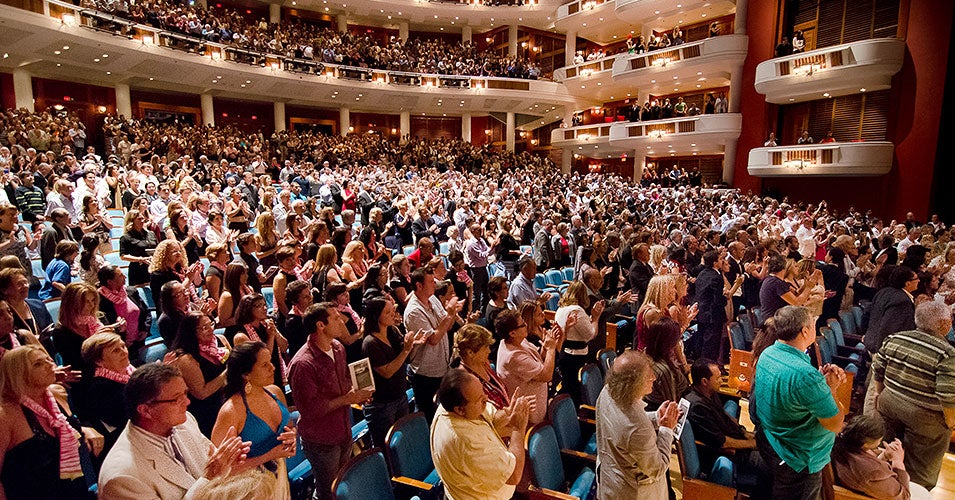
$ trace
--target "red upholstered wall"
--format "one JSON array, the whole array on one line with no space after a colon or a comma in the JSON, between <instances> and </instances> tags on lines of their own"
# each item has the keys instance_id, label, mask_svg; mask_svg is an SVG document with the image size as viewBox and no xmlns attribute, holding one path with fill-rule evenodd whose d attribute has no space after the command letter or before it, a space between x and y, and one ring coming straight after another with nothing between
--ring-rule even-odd
<instances>
[{"instance_id":1,"label":"red upholstered wall","mask_svg":"<svg viewBox=\"0 0 955 500\"><path fill-rule=\"evenodd\" d=\"M749 51L744 66L744 83L741 111L745 117L734 170L735 186L742 190L789 196L791 200L817 201L826 198L834 208L844 209L851 205L861 209L871 208L884 218L902 218L907 211L913 211L918 219L927 218L940 129L941 97L945 87L949 43L955 6L950 0L914 0L903 3L900 24L908 27L902 34L906 40L906 53L901 71L894 77L887 138L896 144L893 170L887 176L856 178L782 178L761 180L749 176L746 170L749 150L762 144L775 122L775 106L768 104L752 85L757 63L771 58L774 45L773 30L761 27L775 26L777 13L775 2L750 2L748 16Z\"/></svg>"},{"instance_id":2,"label":"red upholstered wall","mask_svg":"<svg viewBox=\"0 0 955 500\"><path fill-rule=\"evenodd\" d=\"M274 115L273 104L269 102L224 99L217 97L212 101L215 114L215 125L220 126L232 125L247 132L255 132L262 131L268 139L274 130Z\"/></svg>"},{"instance_id":3,"label":"red upholstered wall","mask_svg":"<svg viewBox=\"0 0 955 500\"><path fill-rule=\"evenodd\" d=\"M16 104L14 91L12 74L8 73L0 73L0 105L4 109L10 109L14 108Z\"/></svg>"}]
</instances>

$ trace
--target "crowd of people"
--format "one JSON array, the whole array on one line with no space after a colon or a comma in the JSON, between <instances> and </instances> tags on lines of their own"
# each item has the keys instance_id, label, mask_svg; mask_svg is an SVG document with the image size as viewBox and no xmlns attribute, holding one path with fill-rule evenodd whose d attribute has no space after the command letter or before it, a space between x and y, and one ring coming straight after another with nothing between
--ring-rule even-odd
<instances>
[{"instance_id":1,"label":"crowd of people","mask_svg":"<svg viewBox=\"0 0 955 500\"><path fill-rule=\"evenodd\" d=\"M229 128L166 126L122 118L106 121L106 145L77 144L70 135L76 116L8 110L0 121L0 160L6 170L0 206L0 305L0 437L0 483L7 498L82 498L95 481L101 498L196 497L250 483L280 499L289 495L284 459L294 455L299 439L314 472L316 498L330 498L332 479L352 453L352 404L361 406L373 444L383 446L389 427L409 411L407 389L431 426L431 451L437 472L452 498L509 498L523 481L526 427L547 420L547 406L557 391L583 403L578 371L606 345L608 321L621 315L631 319L616 331L619 355L595 404L598 498L668 498L669 459L680 398L691 400L690 422L709 457L734 447L734 463L758 477L752 498L818 498L823 471L832 460L840 484L878 498L916 497L935 486L955 420L955 348L948 342L955 281L953 231L935 217L923 224L912 214L887 224L869 213L701 187L638 186L615 175L563 175L549 160L477 148L460 141L390 141L371 134L328 137L309 133L243 134ZM871 360L865 405L855 416L832 395L845 378L843 368L809 359L818 326L857 303L867 306L864 360ZM756 368L749 398L753 432L724 413L718 393L729 352L727 323L758 308L763 323L752 347ZM534 285L538 272L572 267L574 280L565 287L543 290ZM367 357L376 389L353 389L347 364ZM141 364L144 344L152 334L169 348L163 362ZM60 298L57 322L35 294ZM99 478L85 476L80 463L88 454ZM120 267L106 262L117 234ZM42 276L33 276L31 252L44 263ZM124 223L113 226L108 210L122 210Z\"/></svg>"},{"instance_id":2,"label":"crowd of people","mask_svg":"<svg viewBox=\"0 0 955 500\"><path fill-rule=\"evenodd\" d=\"M325 28L303 19L284 20L279 23L270 23L263 19L252 21L238 12L227 9L208 9L162 0L143 2L82 0L81 7L93 9L145 25L257 53L262 56L242 59L264 64L266 54L346 66L383 70L448 75L480 76L537 79L543 76L540 68L532 61L515 56L502 56L480 48L473 42L449 43L439 39L414 38L407 40L397 38L337 31L331 28Z\"/></svg>"},{"instance_id":3,"label":"crowd of people","mask_svg":"<svg viewBox=\"0 0 955 500\"><path fill-rule=\"evenodd\" d=\"M669 188L684 186L689 187L702 187L702 175L699 170L682 168L675 164L668 169L660 168L645 168L640 186L647 187L654 185Z\"/></svg>"}]
</instances>

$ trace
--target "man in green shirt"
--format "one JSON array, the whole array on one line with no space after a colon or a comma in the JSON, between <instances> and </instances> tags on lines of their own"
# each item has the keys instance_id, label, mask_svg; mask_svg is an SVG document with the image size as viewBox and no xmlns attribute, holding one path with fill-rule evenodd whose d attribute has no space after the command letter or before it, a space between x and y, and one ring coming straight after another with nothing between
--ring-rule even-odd
<instances>
[{"instance_id":1,"label":"man in green shirt","mask_svg":"<svg viewBox=\"0 0 955 500\"><path fill-rule=\"evenodd\" d=\"M846 410L837 404L833 395L836 387L845 380L845 371L833 365L826 365L817 370L811 365L809 356L805 352L815 341L815 329L812 317L806 307L787 306L778 310L772 319L777 341L760 355L756 369L752 399L756 406L755 412L762 429L760 452L764 461L772 468L774 480L772 498L792 500L816 500L821 492L821 471L830 460L830 454L836 433L842 429Z\"/></svg>"}]
</instances>

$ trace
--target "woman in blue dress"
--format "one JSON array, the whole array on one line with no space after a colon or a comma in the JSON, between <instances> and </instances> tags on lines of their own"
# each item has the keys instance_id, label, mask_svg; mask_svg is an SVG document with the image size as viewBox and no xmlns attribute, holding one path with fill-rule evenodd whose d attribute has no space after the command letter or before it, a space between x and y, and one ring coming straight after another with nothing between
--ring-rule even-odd
<instances>
[{"instance_id":1,"label":"woman in blue dress","mask_svg":"<svg viewBox=\"0 0 955 500\"><path fill-rule=\"evenodd\" d=\"M274 499L287 500L290 495L285 459L296 454L296 432L286 405L284 394L273 382L274 367L271 362L271 353L262 342L246 342L235 347L227 360L227 379L224 391L225 402L220 410L211 437L213 443L220 443L233 432L252 444L246 460L248 464L275 474L277 480Z\"/></svg>"}]
</instances>

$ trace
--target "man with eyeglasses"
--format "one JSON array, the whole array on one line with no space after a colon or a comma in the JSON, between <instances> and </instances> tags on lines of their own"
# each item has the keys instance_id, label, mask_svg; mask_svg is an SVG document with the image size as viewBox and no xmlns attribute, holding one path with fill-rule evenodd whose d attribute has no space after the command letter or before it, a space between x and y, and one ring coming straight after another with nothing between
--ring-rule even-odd
<instances>
[{"instance_id":1,"label":"man with eyeglasses","mask_svg":"<svg viewBox=\"0 0 955 500\"><path fill-rule=\"evenodd\" d=\"M125 411L130 420L104 461L98 481L100 499L165 498L172 499L190 498L199 488L212 479L241 472L246 469L243 465L251 443L241 441L233 426L217 448L200 432L194 417L186 411L189 403L188 389L179 370L167 364L151 363L142 366L131 375L124 392Z\"/></svg>"},{"instance_id":2,"label":"man with eyeglasses","mask_svg":"<svg viewBox=\"0 0 955 500\"><path fill-rule=\"evenodd\" d=\"M71 230L71 222L69 212L62 208L57 208L52 210L48 217L52 224L43 231L40 246L40 252L41 260L44 270L53 258L57 243L64 240L74 240Z\"/></svg>"}]
</instances>

